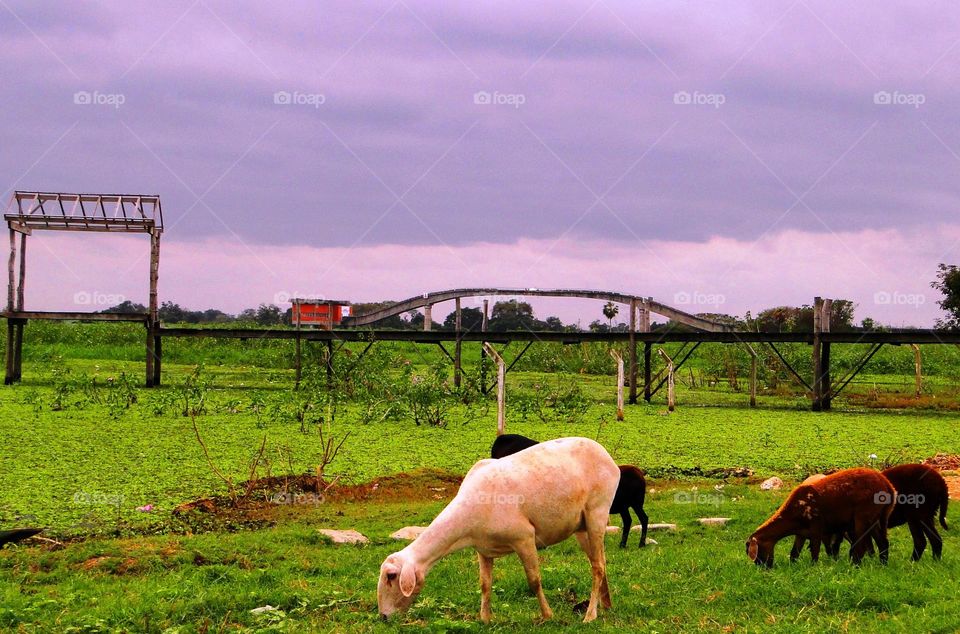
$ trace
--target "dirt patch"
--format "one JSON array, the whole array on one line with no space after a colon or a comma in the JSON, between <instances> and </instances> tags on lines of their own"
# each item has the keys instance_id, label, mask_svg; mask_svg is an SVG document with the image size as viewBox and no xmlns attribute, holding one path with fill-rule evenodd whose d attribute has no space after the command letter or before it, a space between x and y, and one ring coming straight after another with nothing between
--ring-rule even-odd
<instances>
[{"instance_id":1,"label":"dirt patch","mask_svg":"<svg viewBox=\"0 0 960 634\"><path fill-rule=\"evenodd\" d=\"M960 500L960 475L943 474L948 487L948 495L951 500Z\"/></svg>"},{"instance_id":2,"label":"dirt patch","mask_svg":"<svg viewBox=\"0 0 960 634\"><path fill-rule=\"evenodd\" d=\"M937 453L936 455L923 461L923 464L930 466L941 471L955 471L960 470L960 455L955 454Z\"/></svg>"},{"instance_id":3,"label":"dirt patch","mask_svg":"<svg viewBox=\"0 0 960 634\"><path fill-rule=\"evenodd\" d=\"M275 476L244 483L237 486L233 497L226 495L203 498L179 505L173 511L174 518L183 524L185 530L223 529L232 530L256 528L272 525L282 517L302 514L305 509L314 508L329 502L385 501L422 500L430 499L443 500L453 498L462 480L462 475L433 469L425 469L378 478L366 483L351 485L319 480L313 475Z\"/></svg>"}]
</instances>

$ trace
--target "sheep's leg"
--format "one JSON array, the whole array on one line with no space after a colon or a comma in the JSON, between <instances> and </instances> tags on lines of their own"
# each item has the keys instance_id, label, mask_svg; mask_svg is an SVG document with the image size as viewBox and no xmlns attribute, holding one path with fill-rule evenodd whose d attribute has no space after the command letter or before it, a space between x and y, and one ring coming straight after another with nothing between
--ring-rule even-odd
<instances>
[{"instance_id":1,"label":"sheep's leg","mask_svg":"<svg viewBox=\"0 0 960 634\"><path fill-rule=\"evenodd\" d=\"M607 514L603 511L585 515L586 531L576 533L578 541L590 560L592 572L592 585L590 601L583 622L589 622L597 618L597 605L598 601L606 608L610 608L612 604L610 597L605 568L604 538L605 534Z\"/></svg>"},{"instance_id":2,"label":"sheep's leg","mask_svg":"<svg viewBox=\"0 0 960 634\"><path fill-rule=\"evenodd\" d=\"M920 560L926 547L926 538L924 534L924 528L915 520L908 521L908 525L913 541L912 561L916 561Z\"/></svg>"},{"instance_id":3,"label":"sheep's leg","mask_svg":"<svg viewBox=\"0 0 960 634\"><path fill-rule=\"evenodd\" d=\"M814 537L810 539L810 544L809 546L811 554L811 559L813 563L818 563L819 557L822 541L819 537Z\"/></svg>"},{"instance_id":4,"label":"sheep's leg","mask_svg":"<svg viewBox=\"0 0 960 634\"><path fill-rule=\"evenodd\" d=\"M887 530L884 522L878 522L873 525L871 532L876 543L880 562L883 564L888 564L889 548L889 543L887 535Z\"/></svg>"},{"instance_id":5,"label":"sheep's leg","mask_svg":"<svg viewBox=\"0 0 960 634\"><path fill-rule=\"evenodd\" d=\"M872 550L871 534L873 533L874 524L867 525L866 521L858 517L856 518L850 535L851 543L850 556L853 563L859 565L867 552L868 548Z\"/></svg>"},{"instance_id":6,"label":"sheep's leg","mask_svg":"<svg viewBox=\"0 0 960 634\"><path fill-rule=\"evenodd\" d=\"M553 613L548 603L543 591L540 572L538 555L535 540L531 538L528 540L524 540L514 545L514 549L521 561L524 567L530 589L538 598L543 619L552 619Z\"/></svg>"},{"instance_id":7,"label":"sheep's leg","mask_svg":"<svg viewBox=\"0 0 960 634\"><path fill-rule=\"evenodd\" d=\"M480 583L481 589L481 611L480 618L483 623L489 623L492 615L490 603L491 598L492 582L493 558L478 553Z\"/></svg>"},{"instance_id":8,"label":"sheep's leg","mask_svg":"<svg viewBox=\"0 0 960 634\"><path fill-rule=\"evenodd\" d=\"M927 522L923 522L923 529L929 539L932 550L932 555L934 559L941 559L942 553L943 540L936 528L935 519L932 515Z\"/></svg>"},{"instance_id":9,"label":"sheep's leg","mask_svg":"<svg viewBox=\"0 0 960 634\"><path fill-rule=\"evenodd\" d=\"M790 561L794 562L798 559L801 554L806 541L806 539L798 534L795 538L793 546L790 552Z\"/></svg>"},{"instance_id":10,"label":"sheep's leg","mask_svg":"<svg viewBox=\"0 0 960 634\"><path fill-rule=\"evenodd\" d=\"M641 504L640 506L635 506L634 509L640 521L642 530L640 540L639 547L644 547L646 542L649 519Z\"/></svg>"},{"instance_id":11,"label":"sheep's leg","mask_svg":"<svg viewBox=\"0 0 960 634\"><path fill-rule=\"evenodd\" d=\"M839 558L839 554L844 540L845 533L837 533L829 536L827 542L827 553L835 560Z\"/></svg>"},{"instance_id":12,"label":"sheep's leg","mask_svg":"<svg viewBox=\"0 0 960 634\"><path fill-rule=\"evenodd\" d=\"M629 512L629 508L625 508L620 514L623 523L622 534L620 545L621 548L625 548L627 543L630 529L632 525L632 518Z\"/></svg>"}]
</instances>

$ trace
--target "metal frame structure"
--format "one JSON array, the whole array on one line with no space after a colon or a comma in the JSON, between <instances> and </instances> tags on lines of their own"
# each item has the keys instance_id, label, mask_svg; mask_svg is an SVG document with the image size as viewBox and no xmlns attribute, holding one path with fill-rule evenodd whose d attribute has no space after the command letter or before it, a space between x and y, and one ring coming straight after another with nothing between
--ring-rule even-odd
<instances>
[{"instance_id":1,"label":"metal frame structure","mask_svg":"<svg viewBox=\"0 0 960 634\"><path fill-rule=\"evenodd\" d=\"M15 191L3 217L9 228L10 250L8 264L8 288L6 309L2 315L7 321L5 384L18 382L22 376L23 330L28 321L35 319L97 321L126 321L143 322L147 330L146 347L146 383L148 387L160 383L160 344L157 285L159 269L160 237L163 231L163 217L159 195L101 194L84 194L55 192ZM49 311L29 311L25 310L24 289L26 274L26 238L37 230L127 233L147 233L150 237L149 304L146 313L129 314Z\"/></svg>"}]
</instances>

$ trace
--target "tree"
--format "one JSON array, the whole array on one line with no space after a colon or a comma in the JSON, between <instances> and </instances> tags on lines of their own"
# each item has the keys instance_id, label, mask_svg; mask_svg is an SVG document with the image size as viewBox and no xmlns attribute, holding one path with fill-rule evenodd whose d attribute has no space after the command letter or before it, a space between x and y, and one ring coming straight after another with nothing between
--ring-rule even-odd
<instances>
[{"instance_id":1,"label":"tree","mask_svg":"<svg viewBox=\"0 0 960 634\"><path fill-rule=\"evenodd\" d=\"M937 302L940 308L947 313L947 318L936 320L936 327L943 329L960 329L960 266L941 263L938 267L937 279L931 283L931 287L941 292L944 298Z\"/></svg>"},{"instance_id":2,"label":"tree","mask_svg":"<svg viewBox=\"0 0 960 634\"><path fill-rule=\"evenodd\" d=\"M186 321L185 317L186 313L179 305L165 300L158 309L158 316L162 322L179 323Z\"/></svg>"},{"instance_id":3,"label":"tree","mask_svg":"<svg viewBox=\"0 0 960 634\"><path fill-rule=\"evenodd\" d=\"M495 302L488 325L489 330L501 332L505 331L538 330L532 307L528 302L520 302L516 300Z\"/></svg>"},{"instance_id":4,"label":"tree","mask_svg":"<svg viewBox=\"0 0 960 634\"><path fill-rule=\"evenodd\" d=\"M602 311L604 315L608 320L608 325L612 327L612 321L616 316L619 312L619 306L615 303L611 301L606 303L603 307Z\"/></svg>"},{"instance_id":5,"label":"tree","mask_svg":"<svg viewBox=\"0 0 960 634\"><path fill-rule=\"evenodd\" d=\"M461 309L461 328L463 332L480 331L482 327L483 317L482 309L467 307ZM456 324L456 310L447 315L442 325L442 329L448 331L454 331Z\"/></svg>"},{"instance_id":6,"label":"tree","mask_svg":"<svg viewBox=\"0 0 960 634\"><path fill-rule=\"evenodd\" d=\"M267 326L281 324L283 319L283 313L278 306L271 304L260 304L256 311L255 321L260 325Z\"/></svg>"},{"instance_id":7,"label":"tree","mask_svg":"<svg viewBox=\"0 0 960 634\"><path fill-rule=\"evenodd\" d=\"M143 305L139 303L135 303L129 300L126 300L121 303L113 307L107 309L102 312L111 313L120 313L124 314L141 313L147 312L147 308Z\"/></svg>"}]
</instances>

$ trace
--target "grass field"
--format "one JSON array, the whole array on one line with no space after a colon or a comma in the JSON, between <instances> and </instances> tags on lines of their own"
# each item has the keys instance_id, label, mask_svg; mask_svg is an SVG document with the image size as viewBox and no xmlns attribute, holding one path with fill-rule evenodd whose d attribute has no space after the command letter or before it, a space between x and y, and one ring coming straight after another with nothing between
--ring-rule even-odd
<instances>
[{"instance_id":1,"label":"grass field","mask_svg":"<svg viewBox=\"0 0 960 634\"><path fill-rule=\"evenodd\" d=\"M495 406L489 398L446 399L442 426L416 425L405 410L380 417L357 394L337 404L337 412L303 409L287 368L211 361L194 382L195 365L166 363L163 389L140 389L141 363L133 360L40 354L26 360L24 383L0 389L0 428L6 441L0 451L0 528L26 524L47 525L46 536L67 541L65 547L13 546L0 551L0 628L15 631L330 631L395 629L376 620L374 590L380 561L400 546L387 535L403 525L428 523L454 491L448 486L423 486L394 496L275 508L249 522L185 523L170 515L176 504L228 491L211 467L194 433L194 421L215 466L236 483L245 480L257 455L257 475L299 474L312 470L321 459L317 417L337 439L350 434L325 476L343 486L427 468L460 475L488 452L495 428ZM595 628L659 631L957 631L960 627L959 539L947 531L944 561L909 563L909 533L896 529L890 567L872 560L855 570L847 561L788 564L783 543L774 571L755 570L743 553L745 537L783 500L784 492L760 492L758 480L773 474L794 481L824 468L918 460L940 452L960 454L955 380L944 374L929 378L921 407L883 407L885 391L893 402L912 388L912 377L871 374L830 414L809 413L804 395L790 390L763 391L758 408L746 408L746 394L723 385L678 388L678 410L668 414L660 394L653 403L627 407L625 421L615 421L610 375L526 370L508 375L508 430L539 438L578 434L601 440L617 461L646 468L654 491L647 500L651 521L679 523L678 533L651 533L658 546L620 551L608 537L614 610L601 616ZM479 594L473 554L464 551L439 563L415 608L399 624L400 629L478 629ZM589 590L588 565L572 541L543 552L544 580L557 617L545 630L565 629L580 620L570 609ZM496 567L493 629L529 628L538 613L517 559L507 557ZM373 540L369 546L332 546L315 532L320 528L357 528ZM695 518L720 515L734 518L726 528L701 528ZM723 478L725 468L751 468L753 478ZM426 368L435 358L409 354L412 365ZM281 609L255 616L249 610L268 604ZM394 358L382 367L399 373ZM202 404L193 418L182 411Z\"/></svg>"}]
</instances>

